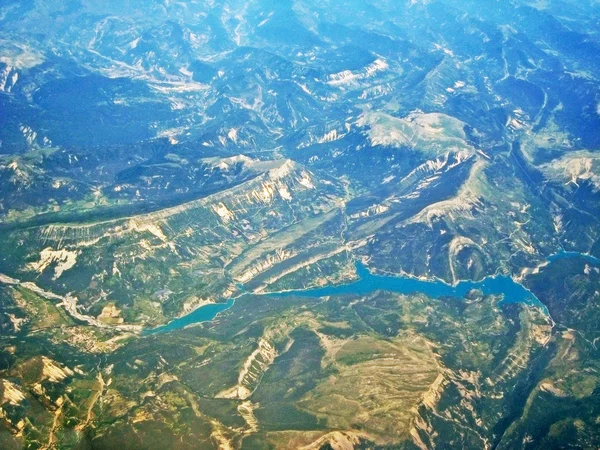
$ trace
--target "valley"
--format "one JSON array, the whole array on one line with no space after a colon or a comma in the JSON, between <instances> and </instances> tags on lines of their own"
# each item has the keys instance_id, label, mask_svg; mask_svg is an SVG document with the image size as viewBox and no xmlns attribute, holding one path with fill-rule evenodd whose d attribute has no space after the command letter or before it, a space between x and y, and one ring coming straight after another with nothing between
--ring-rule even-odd
<instances>
[{"instance_id":1,"label":"valley","mask_svg":"<svg viewBox=\"0 0 600 450\"><path fill-rule=\"evenodd\" d=\"M599 5L591 0L426 1L230 0L173 2L160 0L44 2L35 0L0 4L0 448L13 449L378 449L510 449L597 448L600 444L600 307L600 152Z\"/></svg>"}]
</instances>

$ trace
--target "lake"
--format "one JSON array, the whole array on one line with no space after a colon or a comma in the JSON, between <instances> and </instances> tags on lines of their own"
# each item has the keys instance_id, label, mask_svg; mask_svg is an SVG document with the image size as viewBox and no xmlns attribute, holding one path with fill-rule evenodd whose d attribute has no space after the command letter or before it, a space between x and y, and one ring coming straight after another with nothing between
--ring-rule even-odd
<instances>
[{"instance_id":1,"label":"lake","mask_svg":"<svg viewBox=\"0 0 600 450\"><path fill-rule=\"evenodd\" d=\"M389 276L372 274L362 262L356 262L356 268L359 279L351 283L318 288L294 290L261 294L245 294L240 295L260 295L276 298L282 298L294 296L320 297L347 294L368 294L378 290L383 290L402 294L421 293L436 299L447 297L462 299L472 290L479 290L485 295L503 295L502 303L521 303L538 306L548 315L548 310L532 292L508 276L499 275L487 277L480 281L473 281L467 280L451 285L441 280L433 280L419 279L407 276ZM163 326L144 331L145 335L167 332L183 328L191 324L211 321L220 313L232 307L236 300L231 298L228 302L206 305L194 311ZM563 251L548 258L549 262L565 258L582 257L594 264L600 264L600 259L586 254Z\"/></svg>"},{"instance_id":2,"label":"lake","mask_svg":"<svg viewBox=\"0 0 600 450\"><path fill-rule=\"evenodd\" d=\"M232 307L234 303L234 299L231 299L225 303L216 303L203 306L177 319L175 319L167 324L153 329L145 330L142 334L149 335L167 332L183 328L191 324L204 322L213 320L219 313Z\"/></svg>"},{"instance_id":3,"label":"lake","mask_svg":"<svg viewBox=\"0 0 600 450\"><path fill-rule=\"evenodd\" d=\"M479 290L485 295L504 295L503 301L511 303L518 302L545 307L529 290L509 277L500 275L488 277L481 281L461 281L455 285L451 285L441 280L427 280L404 276L391 276L373 275L362 263L357 262L356 267L359 280L349 284L302 290L292 290L283 292L263 294L272 297L302 296L319 297L346 294L367 294L379 290L384 290L401 294L422 293L432 298L451 297L463 299L470 290Z\"/></svg>"}]
</instances>

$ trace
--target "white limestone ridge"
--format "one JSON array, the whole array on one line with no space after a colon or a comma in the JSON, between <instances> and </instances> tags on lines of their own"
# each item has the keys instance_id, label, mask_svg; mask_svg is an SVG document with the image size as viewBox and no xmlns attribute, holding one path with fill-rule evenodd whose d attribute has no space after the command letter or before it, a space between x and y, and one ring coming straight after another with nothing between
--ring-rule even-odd
<instances>
[{"instance_id":1,"label":"white limestone ridge","mask_svg":"<svg viewBox=\"0 0 600 450\"><path fill-rule=\"evenodd\" d=\"M233 187L202 198L159 210L154 212L125 218L120 218L86 224L55 224L39 227L39 237L46 243L64 246L69 242L76 243L78 248L95 245L100 239L118 236L125 234L146 232L164 242L166 238L160 222L171 217L195 208L206 208L212 211L221 221L228 222L234 219L236 207L258 203L269 204L277 200L292 201L296 192L313 190L317 183L313 174L301 165L289 159L263 161L249 158L243 155L238 156L222 159L217 158L205 160L215 165L242 162L249 172L257 175Z\"/></svg>"},{"instance_id":2,"label":"white limestone ridge","mask_svg":"<svg viewBox=\"0 0 600 450\"><path fill-rule=\"evenodd\" d=\"M74 372L66 366L60 366L54 361L49 358L42 356L41 360L42 362L42 375L43 379L53 382L58 382L63 380L69 377L74 375Z\"/></svg>"},{"instance_id":3,"label":"white limestone ridge","mask_svg":"<svg viewBox=\"0 0 600 450\"><path fill-rule=\"evenodd\" d=\"M341 86L354 83L358 81L370 78L379 72L386 70L389 66L386 60L382 58L378 58L368 65L361 69L356 71L346 70L333 74L329 75L327 83L333 86Z\"/></svg>"},{"instance_id":4,"label":"white limestone ridge","mask_svg":"<svg viewBox=\"0 0 600 450\"><path fill-rule=\"evenodd\" d=\"M539 167L547 176L555 181L561 182L567 185L571 185L578 188L582 182L588 182L596 193L600 190L600 155L587 151L579 151L570 153Z\"/></svg>"},{"instance_id":5,"label":"white limestone ridge","mask_svg":"<svg viewBox=\"0 0 600 450\"><path fill-rule=\"evenodd\" d=\"M367 110L358 119L357 126L366 128L366 133L372 146L397 147L407 147L425 153L439 155L451 150L456 152L465 151L474 154L474 149L466 142L465 123L451 116L440 113L424 113L420 111L414 111L404 118L395 117L386 113Z\"/></svg>"},{"instance_id":6,"label":"white limestone ridge","mask_svg":"<svg viewBox=\"0 0 600 450\"><path fill-rule=\"evenodd\" d=\"M2 396L0 399L0 405L9 404L15 406L19 405L25 400L25 396L19 386L12 382L3 378L0 382L0 389L2 392Z\"/></svg>"},{"instance_id":7,"label":"white limestone ridge","mask_svg":"<svg viewBox=\"0 0 600 450\"><path fill-rule=\"evenodd\" d=\"M479 159L473 164L468 178L454 197L431 204L424 208L416 215L409 219L408 223L425 223L431 226L434 219L441 217L446 217L453 221L457 217L466 217L473 218L473 211L482 207L480 181L481 174L487 163L483 160Z\"/></svg>"}]
</instances>

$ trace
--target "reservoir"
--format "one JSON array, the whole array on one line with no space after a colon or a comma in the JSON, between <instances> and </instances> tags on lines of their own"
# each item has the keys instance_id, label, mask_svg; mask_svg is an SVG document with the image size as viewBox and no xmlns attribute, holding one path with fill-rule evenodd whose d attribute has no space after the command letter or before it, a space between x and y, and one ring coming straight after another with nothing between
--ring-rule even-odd
<instances>
[{"instance_id":1,"label":"reservoir","mask_svg":"<svg viewBox=\"0 0 600 450\"><path fill-rule=\"evenodd\" d=\"M531 305L536 305L545 309L544 305L526 288L509 277L500 275L488 277L481 281L461 281L455 285L448 284L441 280L429 280L414 278L406 276L391 276L373 275L362 263L357 262L356 267L359 280L349 284L302 290L294 290L277 293L263 294L272 297L301 296L319 297L346 294L367 294L379 290L383 290L402 294L421 293L431 298L452 297L460 299L464 298L468 292L475 289L480 291L485 295L504 295L503 302L513 303L520 302Z\"/></svg>"},{"instance_id":2,"label":"reservoir","mask_svg":"<svg viewBox=\"0 0 600 450\"><path fill-rule=\"evenodd\" d=\"M234 303L233 298L224 303L216 303L203 306L177 319L173 320L167 324L153 329L145 330L142 334L147 335L168 332L183 328L191 324L204 322L213 320L219 313L232 307Z\"/></svg>"},{"instance_id":3,"label":"reservoir","mask_svg":"<svg viewBox=\"0 0 600 450\"><path fill-rule=\"evenodd\" d=\"M576 257L580 257L583 258L590 263L597 265L600 265L600 258L588 254L569 251L562 251L549 257L547 261L552 262L561 259Z\"/></svg>"},{"instance_id":4,"label":"reservoir","mask_svg":"<svg viewBox=\"0 0 600 450\"><path fill-rule=\"evenodd\" d=\"M472 290L479 290L485 295L503 295L502 303L521 303L538 306L548 315L547 309L532 292L509 277L501 275L491 276L479 281L464 280L454 285L448 284L441 280L430 280L414 278L407 276L389 276L372 274L362 262L356 262L356 268L359 279L348 284L336 285L319 288L295 290L249 295L261 295L274 298L281 298L295 296L320 297L349 294L365 295L378 290L383 290L403 294L422 293L431 298L450 298L463 299ZM213 320L218 314L232 307L236 300L231 298L228 302L208 305L202 307L161 327L145 331L144 335L167 332L183 328L191 324L209 321ZM563 252L549 258L549 261L578 256L589 257L579 253ZM588 257L591 262L598 262L598 258Z\"/></svg>"}]
</instances>

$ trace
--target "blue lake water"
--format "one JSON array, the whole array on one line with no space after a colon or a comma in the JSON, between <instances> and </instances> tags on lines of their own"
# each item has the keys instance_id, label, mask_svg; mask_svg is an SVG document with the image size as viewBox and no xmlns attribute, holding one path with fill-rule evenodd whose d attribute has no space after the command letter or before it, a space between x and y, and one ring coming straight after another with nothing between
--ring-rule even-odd
<instances>
[{"instance_id":1,"label":"blue lake water","mask_svg":"<svg viewBox=\"0 0 600 450\"><path fill-rule=\"evenodd\" d=\"M143 334L147 335L172 331L178 329L184 328L190 324L204 322L213 320L219 313L232 307L234 303L234 299L231 299L225 303L218 303L206 305L199 308L190 313L172 321L163 326L144 331Z\"/></svg>"},{"instance_id":2,"label":"blue lake water","mask_svg":"<svg viewBox=\"0 0 600 450\"><path fill-rule=\"evenodd\" d=\"M455 285L451 285L439 280L425 280L404 276L382 276L373 274L359 261L356 265L359 280L349 284L302 290L294 290L278 293L263 294L272 297L301 296L318 297L345 294L367 294L379 290L384 290L402 294L422 293L432 298L449 297L464 298L469 291L476 289L482 291L484 295L504 295L504 302L522 302L528 304L542 305L533 293L507 276L499 276L489 277L479 282L471 281L462 281Z\"/></svg>"},{"instance_id":3,"label":"blue lake water","mask_svg":"<svg viewBox=\"0 0 600 450\"><path fill-rule=\"evenodd\" d=\"M461 281L455 285L451 285L439 280L425 280L417 279L406 276L385 276L372 274L362 263L357 262L356 267L359 280L350 283L319 288L260 294L269 297L279 298L294 296L320 297L347 294L367 294L379 290L389 291L402 294L421 293L433 298L451 297L461 299L465 297L468 292L474 289L480 290L484 295L503 295L503 303L514 303L518 302L538 306L548 313L547 309L534 294L508 276L496 276L488 277L481 281ZM206 305L166 325L144 332L144 334L152 334L166 332L182 328L190 324L211 321L221 312L231 308L236 301L232 299L226 303ZM600 259L586 254L563 251L548 258L549 262L565 258L582 257L594 264L600 264Z\"/></svg>"},{"instance_id":4,"label":"blue lake water","mask_svg":"<svg viewBox=\"0 0 600 450\"><path fill-rule=\"evenodd\" d=\"M561 259L576 257L580 257L585 259L589 262L600 266L600 258L595 257L587 254L569 251L562 251L549 257L547 261L552 262Z\"/></svg>"}]
</instances>

